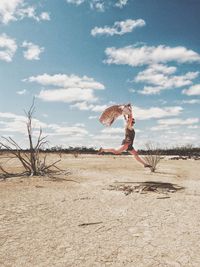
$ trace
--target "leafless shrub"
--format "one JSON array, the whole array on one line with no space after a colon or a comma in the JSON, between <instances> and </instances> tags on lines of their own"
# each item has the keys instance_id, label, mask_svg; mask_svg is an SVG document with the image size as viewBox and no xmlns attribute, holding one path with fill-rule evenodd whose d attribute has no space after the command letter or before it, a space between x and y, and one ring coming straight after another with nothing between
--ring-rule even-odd
<instances>
[{"instance_id":1,"label":"leafless shrub","mask_svg":"<svg viewBox=\"0 0 200 267\"><path fill-rule=\"evenodd\" d=\"M76 150L74 153L73 151L73 154L74 158L78 158L79 154Z\"/></svg>"},{"instance_id":2,"label":"leafless shrub","mask_svg":"<svg viewBox=\"0 0 200 267\"><path fill-rule=\"evenodd\" d=\"M47 164L47 153L43 157L41 154L41 150L47 145L48 141L46 136L42 136L42 129L40 128L39 134L34 145L33 138L33 115L35 111L34 99L29 111L25 112L27 119L26 125L28 141L29 141L29 150L24 151L14 139L10 137L1 137L5 141L0 143L2 149L6 150L8 153L7 159L8 158L7 162L12 159L18 159L24 168L24 172L16 174L8 172L0 163L0 170L3 174L3 178L21 175L30 176L40 176L52 174L58 171L62 170L55 165L62 159L59 159L51 164Z\"/></svg>"},{"instance_id":3,"label":"leafless shrub","mask_svg":"<svg viewBox=\"0 0 200 267\"><path fill-rule=\"evenodd\" d=\"M146 153L147 153L144 157L144 159L148 165L151 165L151 172L155 172L156 169L158 164L162 158L161 154L159 150L156 146L156 145L150 142L146 144Z\"/></svg>"}]
</instances>

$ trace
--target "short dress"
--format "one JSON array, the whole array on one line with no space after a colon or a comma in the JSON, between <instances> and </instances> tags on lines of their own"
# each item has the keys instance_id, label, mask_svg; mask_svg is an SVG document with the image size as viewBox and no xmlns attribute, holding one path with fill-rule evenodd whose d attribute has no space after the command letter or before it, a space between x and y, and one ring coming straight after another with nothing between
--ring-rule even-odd
<instances>
[{"instance_id":1,"label":"short dress","mask_svg":"<svg viewBox=\"0 0 200 267\"><path fill-rule=\"evenodd\" d=\"M125 138L122 142L122 145L126 144L130 144L129 145L127 149L128 152L128 150L132 150L134 149L133 146L133 142L135 137L135 133L134 129L131 129L131 131L128 127L127 129L126 127Z\"/></svg>"}]
</instances>

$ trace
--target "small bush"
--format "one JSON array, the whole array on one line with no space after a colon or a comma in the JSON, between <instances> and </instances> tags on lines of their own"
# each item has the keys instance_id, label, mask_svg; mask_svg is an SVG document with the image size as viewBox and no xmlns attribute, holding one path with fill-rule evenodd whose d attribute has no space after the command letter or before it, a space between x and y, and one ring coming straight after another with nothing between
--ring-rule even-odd
<instances>
[{"instance_id":1,"label":"small bush","mask_svg":"<svg viewBox=\"0 0 200 267\"><path fill-rule=\"evenodd\" d=\"M144 157L145 160L147 164L151 165L153 167L149 168L151 169L151 172L155 172L156 169L158 164L162 158L160 151L155 145L150 142L145 145L146 147L146 153L147 153Z\"/></svg>"}]
</instances>

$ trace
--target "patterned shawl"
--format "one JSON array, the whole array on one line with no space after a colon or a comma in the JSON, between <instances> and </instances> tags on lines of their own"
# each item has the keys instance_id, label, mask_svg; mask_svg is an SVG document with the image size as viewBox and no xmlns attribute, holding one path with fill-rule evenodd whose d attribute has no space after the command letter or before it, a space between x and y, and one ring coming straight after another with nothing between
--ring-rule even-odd
<instances>
[{"instance_id":1,"label":"patterned shawl","mask_svg":"<svg viewBox=\"0 0 200 267\"><path fill-rule=\"evenodd\" d=\"M101 115L99 119L99 120L102 124L107 126L111 126L114 121L121 115L130 115L131 110L129 105L114 105L112 106L107 108Z\"/></svg>"}]
</instances>

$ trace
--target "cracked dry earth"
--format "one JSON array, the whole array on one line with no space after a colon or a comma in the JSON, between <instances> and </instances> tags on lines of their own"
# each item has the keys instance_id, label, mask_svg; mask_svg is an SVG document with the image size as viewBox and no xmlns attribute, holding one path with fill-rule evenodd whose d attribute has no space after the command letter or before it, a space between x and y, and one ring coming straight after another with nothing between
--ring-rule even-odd
<instances>
[{"instance_id":1,"label":"cracked dry earth","mask_svg":"<svg viewBox=\"0 0 200 267\"><path fill-rule=\"evenodd\" d=\"M175 162L165 159L161 161L157 173L151 174L149 170L143 168L130 156L80 156L76 158L65 154L62 158L61 167L69 168L71 172L69 176L61 178L71 179L77 181L52 180L45 178L13 178L0 182L0 266L27 267L35 266L39 267L96 266L108 266L119 267L123 266L138 267L200 267L200 165L198 161L190 160L184 161L180 160ZM118 182L141 182L148 181L174 183L185 188L175 193L168 193L167 198L161 193L149 192L145 194L133 193L126 196L122 191L107 190L109 186Z\"/></svg>"}]
</instances>

